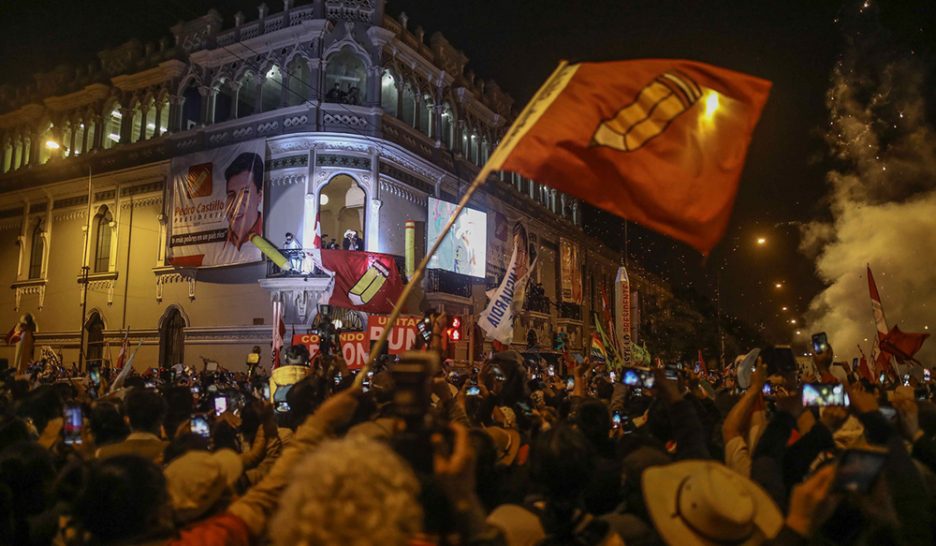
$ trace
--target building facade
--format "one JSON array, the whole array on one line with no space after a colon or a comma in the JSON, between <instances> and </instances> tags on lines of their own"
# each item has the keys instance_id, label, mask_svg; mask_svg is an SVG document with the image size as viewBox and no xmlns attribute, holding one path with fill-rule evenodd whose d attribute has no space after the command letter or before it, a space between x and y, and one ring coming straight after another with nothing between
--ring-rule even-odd
<instances>
[{"instance_id":1,"label":"building facade","mask_svg":"<svg viewBox=\"0 0 936 546\"><path fill-rule=\"evenodd\" d=\"M35 76L35 86L0 87L0 276L0 320L11 326L27 314L35 324L36 356L44 345L62 354L66 365L77 360L83 338L86 359L114 358L124 333L141 346L136 367L198 362L203 357L236 368L254 344L270 351L273 298L287 303L290 327L298 333L308 328L317 311L295 302L319 288L303 279L270 279L268 264L257 263L215 268L172 267L167 260L171 161L175 157L256 139L265 141L264 234L277 245L287 231L310 244L318 216L326 244L351 229L360 234L365 250L403 256L406 221L416 222L418 260L425 251L428 197L456 202L511 123L516 104L494 81L482 80L467 68L468 59L438 32L428 37L403 16L386 15L382 0L316 0L298 6L287 0L276 13L261 5L254 21L239 14L228 28L216 11L172 27L172 38L148 45L133 41L98 54L98 60L84 67L63 67ZM472 317L486 306L485 290L497 285L511 256L503 228L521 222L539 253L532 279L544 297L529 305L515 327L515 344L526 347L532 329L540 346L550 346L555 332L565 331L573 348L581 349L590 332L590 315L600 298L600 283L611 283L621 256L582 231L582 209L578 201L533 181L507 173L494 174L470 206L487 213L487 279L473 280L432 270L425 281L423 306ZM576 247L573 282L579 285L579 295L564 303L560 246ZM13 359L15 348L6 345L0 355Z\"/></svg>"}]
</instances>

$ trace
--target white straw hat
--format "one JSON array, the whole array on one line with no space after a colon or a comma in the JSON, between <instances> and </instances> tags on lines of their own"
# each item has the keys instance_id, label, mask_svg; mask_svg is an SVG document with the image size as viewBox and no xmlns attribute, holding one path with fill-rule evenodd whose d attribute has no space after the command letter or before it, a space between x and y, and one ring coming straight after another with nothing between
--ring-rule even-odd
<instances>
[{"instance_id":1,"label":"white straw hat","mask_svg":"<svg viewBox=\"0 0 936 546\"><path fill-rule=\"evenodd\" d=\"M648 468L643 474L642 485L646 505L657 530L667 544L692 545L713 545L718 544L755 545L775 537L782 528L783 520L781 513L767 493L752 481L716 462L695 460Z\"/></svg>"}]
</instances>

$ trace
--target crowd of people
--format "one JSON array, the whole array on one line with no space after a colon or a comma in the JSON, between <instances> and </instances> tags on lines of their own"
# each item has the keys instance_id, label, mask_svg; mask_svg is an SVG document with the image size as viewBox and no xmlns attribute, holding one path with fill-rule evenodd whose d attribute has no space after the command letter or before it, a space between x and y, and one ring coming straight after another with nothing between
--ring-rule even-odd
<instances>
[{"instance_id":1,"label":"crowd of people","mask_svg":"<svg viewBox=\"0 0 936 546\"><path fill-rule=\"evenodd\" d=\"M277 370L268 378L259 366L244 374L179 366L116 378L105 369L93 374L3 374L2 418L0 422L0 544L213 544L400 545L449 544L501 545L742 544L932 544L936 533L936 390L929 380L895 378L873 383L847 372L836 385L830 348L816 356L816 377L775 369L760 356L737 364L751 369L707 370L673 364L647 369L616 369L599 362L528 361L514 351L495 352L474 368L439 360L445 316L437 318L426 348L401 358L386 356L355 374L335 355L310 356L298 347L287 352L289 375Z\"/></svg>"}]
</instances>

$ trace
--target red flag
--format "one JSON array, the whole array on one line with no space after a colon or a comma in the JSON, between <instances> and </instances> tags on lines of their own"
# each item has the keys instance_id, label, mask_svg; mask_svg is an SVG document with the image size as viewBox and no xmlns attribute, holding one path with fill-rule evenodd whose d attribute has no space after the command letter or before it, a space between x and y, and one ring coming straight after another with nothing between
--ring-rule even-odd
<instances>
[{"instance_id":1,"label":"red flag","mask_svg":"<svg viewBox=\"0 0 936 546\"><path fill-rule=\"evenodd\" d=\"M321 250L324 267L335 273L333 290L329 303L335 307L351 308L369 313L388 314L392 312L395 303L404 288L394 258L390 255L361 251Z\"/></svg>"},{"instance_id":2,"label":"red flag","mask_svg":"<svg viewBox=\"0 0 936 546\"><path fill-rule=\"evenodd\" d=\"M698 352L698 360L700 372L706 374L708 373L707 369L702 353L701 349L699 349Z\"/></svg>"},{"instance_id":3,"label":"red flag","mask_svg":"<svg viewBox=\"0 0 936 546\"><path fill-rule=\"evenodd\" d=\"M22 337L23 332L21 323L16 323L18 324L14 325L5 337L5 340L8 345L13 345L19 342Z\"/></svg>"},{"instance_id":4,"label":"red flag","mask_svg":"<svg viewBox=\"0 0 936 546\"><path fill-rule=\"evenodd\" d=\"M492 169L512 171L568 193L593 205L687 243L707 255L726 230L751 136L772 85L768 81L701 63L681 60L639 60L560 65L517 119L490 160Z\"/></svg>"},{"instance_id":5,"label":"red flag","mask_svg":"<svg viewBox=\"0 0 936 546\"><path fill-rule=\"evenodd\" d=\"M878 339L882 339L887 335L888 330L882 304L881 298L879 293L872 273L869 264L867 267L867 276L872 307L872 311L878 333Z\"/></svg>"},{"instance_id":6,"label":"red flag","mask_svg":"<svg viewBox=\"0 0 936 546\"><path fill-rule=\"evenodd\" d=\"M913 359L914 355L918 352L929 335L928 333L910 333L901 331L896 324L880 342L882 350L892 354L901 361Z\"/></svg>"}]
</instances>

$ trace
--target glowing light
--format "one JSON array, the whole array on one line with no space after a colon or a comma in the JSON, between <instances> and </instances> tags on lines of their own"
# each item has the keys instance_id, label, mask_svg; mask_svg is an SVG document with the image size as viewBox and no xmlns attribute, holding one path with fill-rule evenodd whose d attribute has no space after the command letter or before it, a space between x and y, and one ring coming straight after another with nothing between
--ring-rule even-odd
<instances>
[{"instance_id":1,"label":"glowing light","mask_svg":"<svg viewBox=\"0 0 936 546\"><path fill-rule=\"evenodd\" d=\"M774 285L776 289L779 289L783 287L782 283L778 282Z\"/></svg>"},{"instance_id":2,"label":"glowing light","mask_svg":"<svg viewBox=\"0 0 936 546\"><path fill-rule=\"evenodd\" d=\"M329 203L329 199L327 195L323 193L321 194L320 195L320 204L321 206L325 206Z\"/></svg>"},{"instance_id":3,"label":"glowing light","mask_svg":"<svg viewBox=\"0 0 936 546\"><path fill-rule=\"evenodd\" d=\"M154 129L155 129L155 124L153 123L147 123L146 127L151 130Z\"/></svg>"},{"instance_id":4,"label":"glowing light","mask_svg":"<svg viewBox=\"0 0 936 546\"><path fill-rule=\"evenodd\" d=\"M120 138L118 134L116 133L112 133L108 135L108 137L109 139L115 142L119 142Z\"/></svg>"},{"instance_id":5,"label":"glowing light","mask_svg":"<svg viewBox=\"0 0 936 546\"><path fill-rule=\"evenodd\" d=\"M796 319L790 319L790 324L796 325L795 324L797 323Z\"/></svg>"},{"instance_id":6,"label":"glowing light","mask_svg":"<svg viewBox=\"0 0 936 546\"><path fill-rule=\"evenodd\" d=\"M266 79L274 78L277 73L277 68L274 64L274 66L270 68L266 74Z\"/></svg>"},{"instance_id":7,"label":"glowing light","mask_svg":"<svg viewBox=\"0 0 936 546\"><path fill-rule=\"evenodd\" d=\"M924 329L923 327L924 330L928 330L928 325L924 325Z\"/></svg>"},{"instance_id":8,"label":"glowing light","mask_svg":"<svg viewBox=\"0 0 936 546\"><path fill-rule=\"evenodd\" d=\"M57 150L61 148L60 144L57 142L53 140L47 140L45 143L46 148L50 149L51 150Z\"/></svg>"},{"instance_id":9,"label":"glowing light","mask_svg":"<svg viewBox=\"0 0 936 546\"><path fill-rule=\"evenodd\" d=\"M781 311L787 311L788 309L788 307L787 306L783 306L781 309L783 310Z\"/></svg>"},{"instance_id":10,"label":"glowing light","mask_svg":"<svg viewBox=\"0 0 936 546\"><path fill-rule=\"evenodd\" d=\"M796 330L798 331L795 331L795 335L801 335L801 331L800 330Z\"/></svg>"},{"instance_id":11,"label":"glowing light","mask_svg":"<svg viewBox=\"0 0 936 546\"><path fill-rule=\"evenodd\" d=\"M767 240L765 237L758 237L756 240L757 245L762 246L766 244Z\"/></svg>"},{"instance_id":12,"label":"glowing light","mask_svg":"<svg viewBox=\"0 0 936 546\"><path fill-rule=\"evenodd\" d=\"M704 116L709 119L713 117L719 106L719 102L718 93L714 91L710 91L705 99L705 107Z\"/></svg>"}]
</instances>

